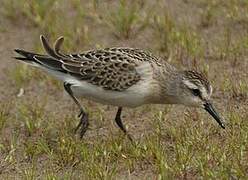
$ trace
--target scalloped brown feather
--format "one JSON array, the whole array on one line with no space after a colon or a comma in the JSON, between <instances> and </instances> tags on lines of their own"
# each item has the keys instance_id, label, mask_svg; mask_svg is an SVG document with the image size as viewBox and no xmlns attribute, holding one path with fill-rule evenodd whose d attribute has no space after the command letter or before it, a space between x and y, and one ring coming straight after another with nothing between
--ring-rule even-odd
<instances>
[{"instance_id":1,"label":"scalloped brown feather","mask_svg":"<svg viewBox=\"0 0 248 180\"><path fill-rule=\"evenodd\" d=\"M59 52L64 39L63 37L58 38L54 44L54 49L52 49L45 37L41 36L41 41L44 48L48 55L51 56L50 60L47 60L42 57L37 57L37 59L44 65L52 68L61 69L66 72L78 79L83 80L103 88L107 90L122 91L130 87L135 84L140 80L140 76L136 70L137 64L136 60L141 61L144 55L148 56L148 54L143 54L146 53L138 49L120 48L110 48L99 50L95 50L89 51L79 54L74 54L66 55ZM129 51L133 53L129 53ZM60 65L60 67L57 66Z\"/></svg>"}]
</instances>

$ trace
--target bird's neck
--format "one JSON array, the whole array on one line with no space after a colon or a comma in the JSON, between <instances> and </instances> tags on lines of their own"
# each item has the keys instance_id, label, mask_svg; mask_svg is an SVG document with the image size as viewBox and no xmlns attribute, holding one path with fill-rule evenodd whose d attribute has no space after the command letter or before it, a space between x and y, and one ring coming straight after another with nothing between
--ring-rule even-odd
<instances>
[{"instance_id":1,"label":"bird's neck","mask_svg":"<svg viewBox=\"0 0 248 180\"><path fill-rule=\"evenodd\" d=\"M161 98L157 99L157 100L159 104L175 104L179 103L178 95L180 94L180 90L182 73L172 66L164 65L166 66L161 66L156 68L154 75L154 79L155 79L157 83L157 87L159 90L159 97Z\"/></svg>"}]
</instances>

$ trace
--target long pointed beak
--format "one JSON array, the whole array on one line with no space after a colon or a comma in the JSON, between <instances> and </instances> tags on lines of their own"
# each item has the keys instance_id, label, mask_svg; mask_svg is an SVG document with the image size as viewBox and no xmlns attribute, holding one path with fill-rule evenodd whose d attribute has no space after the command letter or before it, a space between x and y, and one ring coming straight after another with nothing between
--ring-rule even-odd
<instances>
[{"instance_id":1,"label":"long pointed beak","mask_svg":"<svg viewBox=\"0 0 248 180\"><path fill-rule=\"evenodd\" d=\"M204 109L212 116L223 129L225 129L225 125L221 122L221 119L219 115L215 110L211 103L210 102L206 102L204 105Z\"/></svg>"}]
</instances>

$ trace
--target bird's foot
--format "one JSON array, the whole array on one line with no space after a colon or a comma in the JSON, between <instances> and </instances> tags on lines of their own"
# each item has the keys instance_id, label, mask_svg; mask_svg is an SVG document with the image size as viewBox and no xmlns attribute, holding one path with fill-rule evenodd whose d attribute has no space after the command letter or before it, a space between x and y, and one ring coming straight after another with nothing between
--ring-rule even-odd
<instances>
[{"instance_id":1,"label":"bird's foot","mask_svg":"<svg viewBox=\"0 0 248 180\"><path fill-rule=\"evenodd\" d=\"M89 125L88 114L89 113L86 113L82 110L81 110L79 115L77 116L81 119L80 120L75 130L75 134L78 130L79 128L80 130L80 138L83 138L84 135L87 130Z\"/></svg>"}]
</instances>

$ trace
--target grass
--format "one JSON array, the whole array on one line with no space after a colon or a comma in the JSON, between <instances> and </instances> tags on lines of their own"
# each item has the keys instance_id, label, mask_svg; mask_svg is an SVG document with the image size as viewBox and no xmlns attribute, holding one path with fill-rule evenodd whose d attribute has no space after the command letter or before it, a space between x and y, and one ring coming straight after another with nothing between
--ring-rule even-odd
<instances>
[{"instance_id":1,"label":"grass","mask_svg":"<svg viewBox=\"0 0 248 180\"><path fill-rule=\"evenodd\" d=\"M10 71L9 70L9 75L13 81L13 83L18 87L16 88L20 88L24 85L27 84L30 80L30 79L32 72L28 67L28 65L21 65L18 67L16 67Z\"/></svg>"},{"instance_id":2,"label":"grass","mask_svg":"<svg viewBox=\"0 0 248 180\"><path fill-rule=\"evenodd\" d=\"M29 1L22 0L20 1L4 1L4 9L3 13L5 16L13 21L16 21L20 23L24 20L29 26L33 26L39 29L43 33L50 38L58 38L58 36L64 36L71 40L64 43L64 47L66 48L70 47L71 48L79 46L83 46L88 43L89 38L88 29L84 22L85 17L84 8L79 0L74 0L69 3L65 0L61 3L61 1L46 0L42 1L37 1L33 0ZM73 13L66 11L64 6L60 6L60 4L68 5L70 9ZM73 19L73 21L70 20Z\"/></svg>"},{"instance_id":3,"label":"grass","mask_svg":"<svg viewBox=\"0 0 248 180\"><path fill-rule=\"evenodd\" d=\"M159 48L158 49L163 52L170 53L171 49L171 45L173 44L174 33L175 25L173 21L173 20L168 13L161 16L162 15L155 15L152 24L152 26L154 30L154 36L157 40L158 38L158 44Z\"/></svg>"},{"instance_id":4,"label":"grass","mask_svg":"<svg viewBox=\"0 0 248 180\"><path fill-rule=\"evenodd\" d=\"M188 123L192 116L186 116L182 123L177 124L176 127L172 127L172 122L168 122L167 117L170 110L160 111L154 116L154 134L146 135L144 139L133 147L128 141L124 141L121 137L115 138L109 137L105 140L100 140L93 143L90 141L83 142L75 139L74 135L63 132L62 129L66 129L69 127L64 123L54 140L50 133L51 129L47 128L44 123L40 124L45 121L44 117L46 112L41 109L44 105L36 105L31 103L20 108L21 115L19 119L23 118L24 127L28 133L24 133L26 139L24 143L20 144L17 139L9 139L6 143L10 143L4 151L6 161L18 163L18 154L17 150L22 149L23 157L22 159L31 165L31 169L24 169L21 173L25 178L37 177L39 173L37 169L39 165L35 162L40 158L45 159L42 163L44 167L44 171L59 173L56 176L51 174L46 176L59 177L61 169L68 169L63 173L63 177L71 178L76 177L77 171L83 171L82 178L86 177L90 179L109 179L113 178L123 169L130 173L134 172L138 166L147 170L147 168L152 169L158 179L173 178L190 178L194 173L204 178L220 178L227 177L243 178L246 176L247 160L247 153L246 149L248 124L243 124L240 116L236 112L230 113L230 123L228 132L220 132L218 128L204 124L198 123L194 125ZM20 132L15 135L19 136L23 133ZM34 125L29 125L31 121ZM25 118L33 118L29 120ZM240 133L237 129L241 129Z\"/></svg>"},{"instance_id":5,"label":"grass","mask_svg":"<svg viewBox=\"0 0 248 180\"><path fill-rule=\"evenodd\" d=\"M144 5L139 4L141 3L134 2L130 2L126 0L121 0L118 6L118 7L108 14L107 15L106 20L105 20L107 24L113 32L116 37L118 38L122 38L126 39L130 38L133 35L137 34L141 31L147 26L148 22L148 18L147 14L145 18L143 14L142 13L142 9Z\"/></svg>"},{"instance_id":6,"label":"grass","mask_svg":"<svg viewBox=\"0 0 248 180\"><path fill-rule=\"evenodd\" d=\"M225 118L227 125L226 130L220 129L214 120L203 110L178 106L164 106L148 105L132 110L125 108L123 119L129 131L135 138L134 145L126 139L113 122L116 110L111 107L98 104L86 100L82 100L90 115L90 128L82 141L73 131L79 121L76 117L78 110L72 101L62 90L62 84L44 73L28 66L17 64L13 66L3 58L0 64L9 63L4 69L5 75L0 77L1 82L0 94L0 179L7 179L162 179L246 179L248 166L248 121L247 104L248 92L247 79L248 51L247 12L248 4L244 1L239 0L215 1L202 0L198 1L131 1L127 0L103 2L97 0L93 1L80 0L66 1L53 1L49 0L39 1L10 1L4 0L3 5L0 9L0 15L5 18L6 30L0 32L1 37L9 37L13 40L13 34L18 37L32 38L31 45L34 51L43 52L40 45L38 34L45 34L51 42L61 35L65 36L65 43L63 47L66 51L80 51L103 45L111 45L131 46L148 49L152 49L162 57L171 56L171 63L182 68L188 68L201 70L207 74L214 87L213 100L219 111ZM1 47L6 52L24 42L14 42L11 46L7 40ZM22 88L25 93L18 97L12 92L17 92ZM36 32L37 37L29 37L30 30Z\"/></svg>"},{"instance_id":7,"label":"grass","mask_svg":"<svg viewBox=\"0 0 248 180\"><path fill-rule=\"evenodd\" d=\"M198 64L203 63L201 60L204 55L204 47L202 44L202 40L197 32L191 27L185 24L177 25L174 21L172 16L168 12L170 11L165 11L164 15L154 15L153 22L152 20L151 26L153 30L153 36L156 41L156 44L158 51L168 57L174 57L170 58L177 61L174 63L180 62L180 64L184 64L190 68L199 69ZM206 71L206 67L203 67L204 71Z\"/></svg>"}]
</instances>

